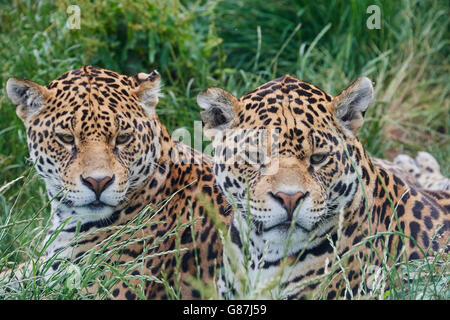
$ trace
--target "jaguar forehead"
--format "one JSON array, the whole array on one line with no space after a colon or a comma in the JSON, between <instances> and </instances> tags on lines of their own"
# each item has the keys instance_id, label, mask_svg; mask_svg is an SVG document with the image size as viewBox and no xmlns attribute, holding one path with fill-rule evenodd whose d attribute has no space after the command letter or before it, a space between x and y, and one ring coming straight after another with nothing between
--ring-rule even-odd
<instances>
[{"instance_id":1,"label":"jaguar forehead","mask_svg":"<svg viewBox=\"0 0 450 320\"><path fill-rule=\"evenodd\" d=\"M121 123L130 122L133 113L138 116L143 116L142 109L136 102L136 98L130 95L129 91L137 85L136 81L129 77L111 71L88 66L67 72L52 82L47 87L51 94L47 102L49 106L47 113L49 115L68 115L68 122L62 126L65 127L70 126L78 131L85 137L90 136L94 137L105 136L110 136L112 132L119 126L119 119L122 119ZM63 117L55 117L60 120Z\"/></svg>"},{"instance_id":2,"label":"jaguar forehead","mask_svg":"<svg viewBox=\"0 0 450 320\"><path fill-rule=\"evenodd\" d=\"M241 97L240 102L241 108L238 115L239 119L239 126L251 126L255 127L262 126L286 126L291 127L294 125L300 124L309 128L315 126L314 122L320 115L324 115L325 119L331 122L331 111L329 105L333 97L316 86L297 79L289 75L287 75L262 85Z\"/></svg>"}]
</instances>

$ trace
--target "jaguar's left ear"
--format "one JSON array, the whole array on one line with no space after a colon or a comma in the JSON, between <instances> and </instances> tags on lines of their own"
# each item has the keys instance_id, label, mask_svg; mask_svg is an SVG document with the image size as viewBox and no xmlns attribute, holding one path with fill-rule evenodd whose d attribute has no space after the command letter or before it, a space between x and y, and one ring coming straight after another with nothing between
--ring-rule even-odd
<instances>
[{"instance_id":1,"label":"jaguar's left ear","mask_svg":"<svg viewBox=\"0 0 450 320\"><path fill-rule=\"evenodd\" d=\"M367 109L373 98L373 88L371 80L366 77L360 77L334 99L333 102L335 109L335 115L339 123L346 133L353 137L362 125L364 121L363 117Z\"/></svg>"},{"instance_id":2,"label":"jaguar's left ear","mask_svg":"<svg viewBox=\"0 0 450 320\"><path fill-rule=\"evenodd\" d=\"M156 105L158 104L159 98L161 95L160 91L161 85L161 78L159 73L155 70L150 73L151 74L141 73L137 74L135 77L139 85L134 89L132 93L138 97L140 103L143 107L147 114L150 116L154 115Z\"/></svg>"}]
</instances>

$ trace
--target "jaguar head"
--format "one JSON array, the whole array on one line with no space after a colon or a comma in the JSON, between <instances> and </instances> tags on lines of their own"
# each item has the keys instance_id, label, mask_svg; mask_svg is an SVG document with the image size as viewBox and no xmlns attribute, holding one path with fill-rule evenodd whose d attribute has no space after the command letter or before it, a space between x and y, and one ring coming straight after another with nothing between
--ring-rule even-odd
<instances>
[{"instance_id":1,"label":"jaguar head","mask_svg":"<svg viewBox=\"0 0 450 320\"><path fill-rule=\"evenodd\" d=\"M214 168L218 183L230 202L234 204L251 229L252 235L263 241L257 241L262 247L269 242L269 257L278 258L284 252L291 253L295 250L314 246L319 236L329 232L336 226L338 213L349 204L358 192L358 173L363 150L355 134L363 123L363 116L372 99L373 91L371 81L363 76L336 97L332 97L316 87L290 76L284 76L261 86L238 99L225 90L213 87L198 94L197 101L202 110L202 119L205 124L205 132L212 140L214 152Z\"/></svg>"}]
</instances>

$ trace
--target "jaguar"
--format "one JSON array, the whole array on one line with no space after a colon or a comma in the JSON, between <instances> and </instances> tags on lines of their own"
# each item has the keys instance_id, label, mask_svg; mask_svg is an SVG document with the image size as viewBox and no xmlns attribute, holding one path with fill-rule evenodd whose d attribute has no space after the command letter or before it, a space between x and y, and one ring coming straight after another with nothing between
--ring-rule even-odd
<instances>
[{"instance_id":1,"label":"jaguar","mask_svg":"<svg viewBox=\"0 0 450 320\"><path fill-rule=\"evenodd\" d=\"M214 207L220 221L228 223L230 216L230 207L215 183L211 160L183 144L173 140L157 116L156 108L160 95L161 77L157 71L128 76L94 66L84 66L65 73L46 86L21 78L10 78L6 85L7 95L16 107L16 112L25 125L30 158L40 176L44 181L51 204L52 217L50 230L44 243L48 244L42 263L50 263L49 271L39 276L47 279L57 271L61 272L63 261L70 261L76 267L82 260L93 256L107 261L101 267L120 271L122 276L106 295L112 299L164 299L169 298L168 291L179 292L178 299L200 298L200 290L192 285L194 279L211 284L222 260L222 248L214 222L207 213ZM98 281L87 285L87 294L94 294L100 290ZM14 277L20 273L13 270L7 276Z\"/></svg>"},{"instance_id":2,"label":"jaguar","mask_svg":"<svg viewBox=\"0 0 450 320\"><path fill-rule=\"evenodd\" d=\"M411 167L403 167L406 160L401 157L395 163L370 157L357 137L357 132L363 124L366 111L373 99L373 83L366 77L360 77L336 97L328 94L316 86L289 75L285 75L262 85L238 99L228 91L213 86L198 94L197 103L202 109L201 116L205 125L204 132L212 141L214 153L214 174L221 189L235 209L229 230L230 240L224 258L224 265L231 271L218 282L222 297L235 297L237 292L244 292L249 288L258 288L250 296L260 298L297 299L320 297L332 299L353 297L374 287L376 282L368 280L369 270L374 275L385 266L393 267L402 261L415 260L433 252L448 253L450 195L439 183L427 185L427 181L410 173ZM245 273L249 281L241 281Z\"/></svg>"}]
</instances>

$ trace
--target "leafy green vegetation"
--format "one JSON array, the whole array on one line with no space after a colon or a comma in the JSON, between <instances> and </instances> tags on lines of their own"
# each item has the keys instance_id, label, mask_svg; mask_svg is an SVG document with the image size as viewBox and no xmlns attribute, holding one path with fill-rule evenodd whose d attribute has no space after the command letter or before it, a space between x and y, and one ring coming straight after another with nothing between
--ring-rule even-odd
<instances>
[{"instance_id":1,"label":"leafy green vegetation","mask_svg":"<svg viewBox=\"0 0 450 320\"><path fill-rule=\"evenodd\" d=\"M199 120L199 109L194 101L197 93L209 86L223 87L238 97L265 82L288 73L320 87L331 94L336 94L362 74L375 81L376 101L368 110L365 123L359 135L370 155L392 159L398 152L412 155L421 150L428 151L439 161L443 174L450 175L449 58L449 6L445 0L380 1L376 0L324 1L288 0L270 1L248 0L158 0L136 1L130 0L76 1L81 11L81 29L71 29L67 26L69 1L58 0L54 1L13 0L0 3L0 89L0 252L0 269L8 264L39 258L39 247L50 213L45 187L29 164L25 130L12 105L5 95L5 83L9 77L19 77L46 84L68 70L88 64L106 68L129 75L156 69L162 74L164 96L157 107L162 122L172 131L182 126L192 131L194 120ZM367 7L373 3L381 7L381 29L366 28ZM416 297L405 290L389 297L400 298ZM59 298L77 298L75 294L60 291ZM423 276L421 266L411 265L417 275ZM37 297L21 291L15 298ZM441 278L437 281L448 286L448 280ZM436 294L434 298L448 298L448 290L446 296ZM446 263L442 258L433 265Z\"/></svg>"}]
</instances>

